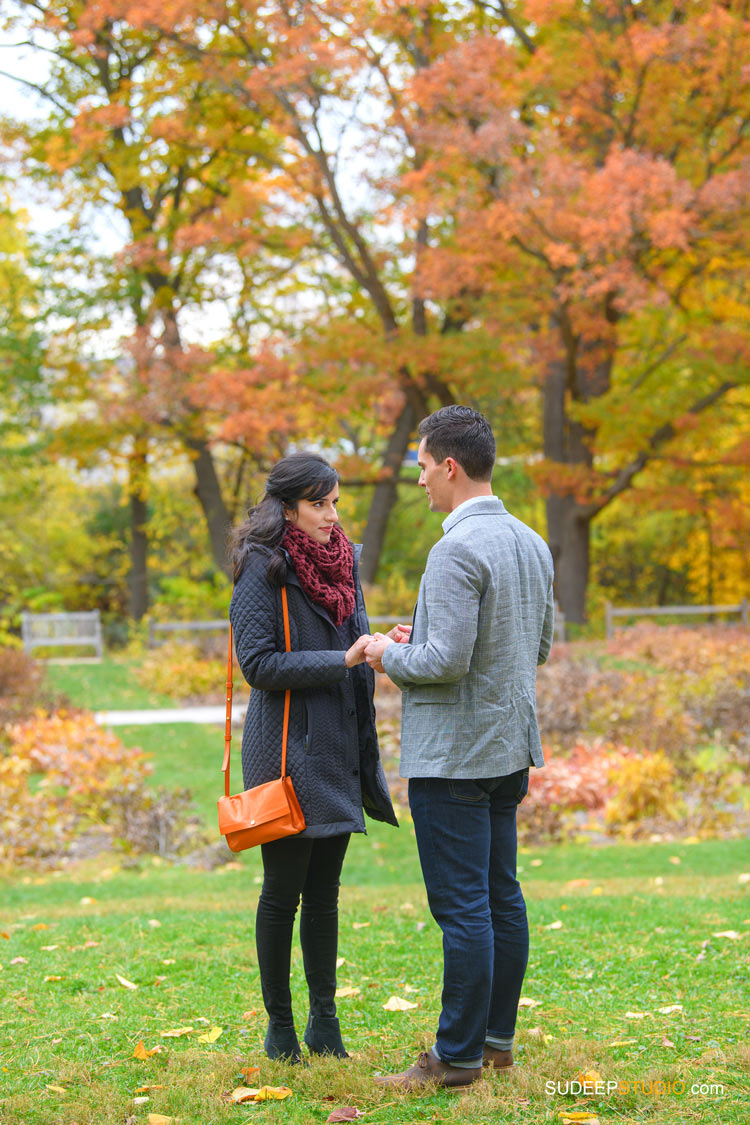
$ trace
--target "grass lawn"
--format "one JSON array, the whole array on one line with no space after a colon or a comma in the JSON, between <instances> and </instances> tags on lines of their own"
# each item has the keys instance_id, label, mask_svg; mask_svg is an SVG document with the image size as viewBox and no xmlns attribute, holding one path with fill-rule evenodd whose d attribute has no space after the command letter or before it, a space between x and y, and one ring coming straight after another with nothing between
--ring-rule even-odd
<instances>
[{"instance_id":1,"label":"grass lawn","mask_svg":"<svg viewBox=\"0 0 750 1125\"><path fill-rule=\"evenodd\" d=\"M520 857L530 914L532 954L523 994L538 1005L521 1009L516 1068L510 1075L489 1077L466 1094L398 1095L376 1089L371 1076L407 1065L431 1039L439 1008L440 936L426 909L410 824L397 831L380 826L351 843L342 895L339 986L358 990L338 1004L351 1061L318 1060L308 1068L291 1068L265 1061L261 1045L265 1027L253 941L253 916L259 881L258 857L252 852L211 873L145 861L140 869L118 870L115 860L60 874L26 875L3 881L0 950L3 1002L0 1011L0 1120L5 1125L145 1125L151 1112L177 1117L186 1125L252 1120L321 1123L336 1106L355 1105L376 1122L559 1122L561 1110L594 1110L601 1122L728 1123L750 1118L747 982L750 885L738 877L750 867L743 841L539 848ZM294 1097L257 1106L228 1106L221 1095L240 1084L241 1066L261 1066L251 1085L290 1085ZM580 1070L596 1070L604 1082L620 1082L619 1091L588 1099L564 1092ZM293 982L298 1022L306 1018L303 972L298 949L293 958ZM132 1056L138 1040L167 1049L143 1062ZM405 1012L385 1012L382 1004L393 994L417 1004ZM223 1029L213 1044L198 1039L213 1026ZM188 1027L195 1030L175 1039L160 1033ZM739 938L712 936L730 931L745 935Z\"/></svg>"},{"instance_id":2,"label":"grass lawn","mask_svg":"<svg viewBox=\"0 0 750 1125\"><path fill-rule=\"evenodd\" d=\"M94 711L107 710L159 708L176 706L175 701L168 696L151 691L139 684L133 673L139 662L132 660L116 660L106 656L100 663L84 664L47 664L45 668L45 681L53 691L64 693L74 705Z\"/></svg>"}]
</instances>

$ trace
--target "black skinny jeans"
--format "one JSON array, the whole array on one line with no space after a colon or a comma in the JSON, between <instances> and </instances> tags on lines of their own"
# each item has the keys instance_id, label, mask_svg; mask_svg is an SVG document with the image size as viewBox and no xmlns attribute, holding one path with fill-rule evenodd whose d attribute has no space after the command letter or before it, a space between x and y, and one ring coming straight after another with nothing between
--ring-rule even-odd
<instances>
[{"instance_id":1,"label":"black skinny jeans","mask_svg":"<svg viewBox=\"0 0 750 1125\"><path fill-rule=\"evenodd\" d=\"M256 943L264 1006L272 1023L283 1026L293 1025L290 979L291 947L295 915L301 896L300 935L304 967L309 993L311 1015L329 1017L336 1015L335 997L338 926L338 898L340 874L350 837L346 834L325 838L289 837L261 846L264 879L256 916Z\"/></svg>"}]
</instances>

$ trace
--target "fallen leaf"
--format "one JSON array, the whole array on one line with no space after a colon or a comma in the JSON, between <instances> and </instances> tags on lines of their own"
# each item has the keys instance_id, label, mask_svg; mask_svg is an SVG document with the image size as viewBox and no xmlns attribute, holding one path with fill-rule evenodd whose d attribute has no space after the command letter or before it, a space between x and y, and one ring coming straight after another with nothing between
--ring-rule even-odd
<instances>
[{"instance_id":1,"label":"fallen leaf","mask_svg":"<svg viewBox=\"0 0 750 1125\"><path fill-rule=\"evenodd\" d=\"M32 929L36 931L45 930L49 928L46 923L41 922L34 925Z\"/></svg>"},{"instance_id":2,"label":"fallen leaf","mask_svg":"<svg viewBox=\"0 0 750 1125\"><path fill-rule=\"evenodd\" d=\"M743 872L738 875L738 883L743 884L750 883L750 872ZM0 935L0 936L5 937L9 936L6 934Z\"/></svg>"},{"instance_id":3,"label":"fallen leaf","mask_svg":"<svg viewBox=\"0 0 750 1125\"><path fill-rule=\"evenodd\" d=\"M538 867L542 866L543 862L542 860L537 858L538 859L533 859L530 861L530 865L534 867Z\"/></svg>"},{"instance_id":4,"label":"fallen leaf","mask_svg":"<svg viewBox=\"0 0 750 1125\"><path fill-rule=\"evenodd\" d=\"M258 1014L257 1008L252 1008L254 1009L247 1010L242 1013L243 1020L249 1020L255 1018Z\"/></svg>"},{"instance_id":5,"label":"fallen leaf","mask_svg":"<svg viewBox=\"0 0 750 1125\"><path fill-rule=\"evenodd\" d=\"M609 1048L621 1047L635 1044L638 1041L634 1039L627 1039L615 1041L609 1044Z\"/></svg>"},{"instance_id":6,"label":"fallen leaf","mask_svg":"<svg viewBox=\"0 0 750 1125\"><path fill-rule=\"evenodd\" d=\"M150 1049L145 1048L143 1041L139 1040L134 1049L133 1053L133 1057L137 1058L144 1061L163 1050L162 1045L157 1045Z\"/></svg>"},{"instance_id":7,"label":"fallen leaf","mask_svg":"<svg viewBox=\"0 0 750 1125\"><path fill-rule=\"evenodd\" d=\"M165 1088L163 1084L148 1084L146 1085L140 1086L133 1092L136 1094L146 1093L153 1090L161 1089Z\"/></svg>"},{"instance_id":8,"label":"fallen leaf","mask_svg":"<svg viewBox=\"0 0 750 1125\"><path fill-rule=\"evenodd\" d=\"M214 1026L209 1031L197 1037L197 1042L206 1043L213 1043L222 1035L223 1031L222 1027Z\"/></svg>"},{"instance_id":9,"label":"fallen leaf","mask_svg":"<svg viewBox=\"0 0 750 1125\"><path fill-rule=\"evenodd\" d=\"M579 878L577 879L569 880L566 884L566 888L571 889L582 888L590 885L590 879L584 878Z\"/></svg>"},{"instance_id":10,"label":"fallen leaf","mask_svg":"<svg viewBox=\"0 0 750 1125\"><path fill-rule=\"evenodd\" d=\"M260 1088L243 1087L239 1087L232 1091L230 1096L232 1102L239 1104L247 1102L260 1102L270 1100L282 1100L292 1095L292 1090L287 1087L272 1087L267 1085Z\"/></svg>"},{"instance_id":11,"label":"fallen leaf","mask_svg":"<svg viewBox=\"0 0 750 1125\"><path fill-rule=\"evenodd\" d=\"M674 865L680 865L682 861L680 857L676 856L669 856L669 862Z\"/></svg>"},{"instance_id":12,"label":"fallen leaf","mask_svg":"<svg viewBox=\"0 0 750 1125\"><path fill-rule=\"evenodd\" d=\"M340 988L336 989L335 996L336 999L357 997L361 994L361 990L355 986L343 986Z\"/></svg>"},{"instance_id":13,"label":"fallen leaf","mask_svg":"<svg viewBox=\"0 0 750 1125\"><path fill-rule=\"evenodd\" d=\"M0 938L7 940L10 940L11 936L8 932L3 931L1 932L0 933ZM748 876L748 879L750 879L750 876Z\"/></svg>"},{"instance_id":14,"label":"fallen leaf","mask_svg":"<svg viewBox=\"0 0 750 1125\"><path fill-rule=\"evenodd\" d=\"M604 888L601 886L597 886L592 889L591 896L598 896L604 894Z\"/></svg>"},{"instance_id":15,"label":"fallen leaf","mask_svg":"<svg viewBox=\"0 0 750 1125\"><path fill-rule=\"evenodd\" d=\"M99 946L101 942L91 940L84 943L83 948L91 948Z\"/></svg>"},{"instance_id":16,"label":"fallen leaf","mask_svg":"<svg viewBox=\"0 0 750 1125\"><path fill-rule=\"evenodd\" d=\"M55 944L51 945L47 945L40 947L44 951L51 951L55 950L59 948L59 946Z\"/></svg>"},{"instance_id":17,"label":"fallen leaf","mask_svg":"<svg viewBox=\"0 0 750 1125\"><path fill-rule=\"evenodd\" d=\"M65 1088L57 1085L47 1084L46 1087L49 1090L53 1092L63 1094L67 1092Z\"/></svg>"},{"instance_id":18,"label":"fallen leaf","mask_svg":"<svg viewBox=\"0 0 750 1125\"><path fill-rule=\"evenodd\" d=\"M624 1014L626 1019L639 1020L645 1018L648 1013L628 1011Z\"/></svg>"},{"instance_id":19,"label":"fallen leaf","mask_svg":"<svg viewBox=\"0 0 750 1125\"><path fill-rule=\"evenodd\" d=\"M712 936L719 938L726 938L732 940L740 940L743 935L733 930L729 930L715 933Z\"/></svg>"},{"instance_id":20,"label":"fallen leaf","mask_svg":"<svg viewBox=\"0 0 750 1125\"><path fill-rule=\"evenodd\" d=\"M260 1073L260 1067L251 1065L241 1069L240 1073L247 1079L253 1078Z\"/></svg>"},{"instance_id":21,"label":"fallen leaf","mask_svg":"<svg viewBox=\"0 0 750 1125\"><path fill-rule=\"evenodd\" d=\"M172 965L176 963L176 960L172 958L167 958L169 959L164 959L162 960L162 964L167 965Z\"/></svg>"},{"instance_id":22,"label":"fallen leaf","mask_svg":"<svg viewBox=\"0 0 750 1125\"><path fill-rule=\"evenodd\" d=\"M563 921L557 920L543 927L546 930L559 930L563 928Z\"/></svg>"},{"instance_id":23,"label":"fallen leaf","mask_svg":"<svg viewBox=\"0 0 750 1125\"><path fill-rule=\"evenodd\" d=\"M161 922L154 918L148 920L149 927L154 928L161 928Z\"/></svg>"},{"instance_id":24,"label":"fallen leaf","mask_svg":"<svg viewBox=\"0 0 750 1125\"><path fill-rule=\"evenodd\" d=\"M363 1114L358 1108L349 1106L343 1106L333 1111L326 1119L326 1123L331 1123L344 1122L354 1120L363 1116Z\"/></svg>"},{"instance_id":25,"label":"fallen leaf","mask_svg":"<svg viewBox=\"0 0 750 1125\"><path fill-rule=\"evenodd\" d=\"M116 973L115 972L115 976L117 980L123 987L131 990L135 990L138 986L131 981Z\"/></svg>"},{"instance_id":26,"label":"fallen leaf","mask_svg":"<svg viewBox=\"0 0 750 1125\"><path fill-rule=\"evenodd\" d=\"M13 965L16 964L28 964L28 960L22 956L18 956L10 960L9 964Z\"/></svg>"},{"instance_id":27,"label":"fallen leaf","mask_svg":"<svg viewBox=\"0 0 750 1125\"><path fill-rule=\"evenodd\" d=\"M521 997L519 1001L519 1007L532 1008L539 1006L541 1006L542 1002L532 999L524 997Z\"/></svg>"},{"instance_id":28,"label":"fallen leaf","mask_svg":"<svg viewBox=\"0 0 750 1125\"><path fill-rule=\"evenodd\" d=\"M389 1011L404 1011L417 1008L417 1004L396 996L391 996L387 1002L383 1005L383 1009Z\"/></svg>"},{"instance_id":29,"label":"fallen leaf","mask_svg":"<svg viewBox=\"0 0 750 1125\"><path fill-rule=\"evenodd\" d=\"M661 1046L669 1048L674 1048L675 1044L669 1039L666 1036L661 1039Z\"/></svg>"},{"instance_id":30,"label":"fallen leaf","mask_svg":"<svg viewBox=\"0 0 750 1125\"><path fill-rule=\"evenodd\" d=\"M153 1113L149 1113L148 1118L148 1125L172 1125L172 1123L177 1123L180 1119L169 1116Z\"/></svg>"},{"instance_id":31,"label":"fallen leaf","mask_svg":"<svg viewBox=\"0 0 750 1125\"><path fill-rule=\"evenodd\" d=\"M94 904L97 901L94 897L84 896L79 900L79 904L85 906Z\"/></svg>"},{"instance_id":32,"label":"fallen leaf","mask_svg":"<svg viewBox=\"0 0 750 1125\"><path fill-rule=\"evenodd\" d=\"M63 980L62 976L58 975L48 975L43 978L44 982L53 982Z\"/></svg>"},{"instance_id":33,"label":"fallen leaf","mask_svg":"<svg viewBox=\"0 0 750 1125\"><path fill-rule=\"evenodd\" d=\"M132 1099L134 1105L142 1105L147 1103L151 1100L149 1096L137 1096Z\"/></svg>"},{"instance_id":34,"label":"fallen leaf","mask_svg":"<svg viewBox=\"0 0 750 1125\"><path fill-rule=\"evenodd\" d=\"M336 968L338 969L342 967L346 962L345 958L343 957L338 957L336 961Z\"/></svg>"},{"instance_id":35,"label":"fallen leaf","mask_svg":"<svg viewBox=\"0 0 750 1125\"><path fill-rule=\"evenodd\" d=\"M353 929L358 930L364 928L370 927L370 922L354 922L352 925Z\"/></svg>"},{"instance_id":36,"label":"fallen leaf","mask_svg":"<svg viewBox=\"0 0 750 1125\"><path fill-rule=\"evenodd\" d=\"M576 1080L583 1085L587 1084L591 1086L603 1081L601 1074L600 1074L594 1070L587 1070L585 1071L581 1071L576 1075Z\"/></svg>"},{"instance_id":37,"label":"fallen leaf","mask_svg":"<svg viewBox=\"0 0 750 1125\"><path fill-rule=\"evenodd\" d=\"M558 1114L564 1125L573 1125L573 1123L580 1123L580 1125L599 1125L599 1120L597 1116L587 1111L563 1111Z\"/></svg>"},{"instance_id":38,"label":"fallen leaf","mask_svg":"<svg viewBox=\"0 0 750 1125\"><path fill-rule=\"evenodd\" d=\"M180 1037L192 1033L195 1029L191 1026L163 1031L160 1032L160 1036L168 1038L175 1037Z\"/></svg>"},{"instance_id":39,"label":"fallen leaf","mask_svg":"<svg viewBox=\"0 0 750 1125\"><path fill-rule=\"evenodd\" d=\"M117 1020L120 1018L116 1014L109 1012L104 1012L97 1018L102 1019L108 1019Z\"/></svg>"},{"instance_id":40,"label":"fallen leaf","mask_svg":"<svg viewBox=\"0 0 750 1125\"><path fill-rule=\"evenodd\" d=\"M658 1011L661 1014L670 1014L676 1011L683 1011L683 1005L679 1004L672 1004L659 1008Z\"/></svg>"}]
</instances>

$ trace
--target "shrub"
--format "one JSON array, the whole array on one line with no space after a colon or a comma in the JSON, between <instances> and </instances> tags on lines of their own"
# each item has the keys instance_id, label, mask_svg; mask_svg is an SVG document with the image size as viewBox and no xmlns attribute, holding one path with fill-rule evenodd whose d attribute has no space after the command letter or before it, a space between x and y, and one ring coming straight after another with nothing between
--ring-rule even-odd
<instances>
[{"instance_id":1,"label":"shrub","mask_svg":"<svg viewBox=\"0 0 750 1125\"><path fill-rule=\"evenodd\" d=\"M139 683L157 692L171 696L177 700L184 701L223 695L226 678L226 664L221 659L206 659L192 646L176 642L168 642L149 652L135 674Z\"/></svg>"},{"instance_id":2,"label":"shrub","mask_svg":"<svg viewBox=\"0 0 750 1125\"><path fill-rule=\"evenodd\" d=\"M120 845L134 852L153 850L169 856L196 842L197 819L191 818L186 795L154 795L145 785L150 768L142 751L126 747L111 733L99 727L88 712L60 711L53 714L42 714L8 727L9 752L0 758L0 861L17 863L46 860L79 853L83 838L93 847Z\"/></svg>"},{"instance_id":3,"label":"shrub","mask_svg":"<svg viewBox=\"0 0 750 1125\"><path fill-rule=\"evenodd\" d=\"M0 728L29 712L38 699L42 684L42 668L23 651L14 647L1 647L0 652Z\"/></svg>"},{"instance_id":4,"label":"shrub","mask_svg":"<svg viewBox=\"0 0 750 1125\"><path fill-rule=\"evenodd\" d=\"M615 791L608 801L605 813L606 822L633 831L641 820L651 817L660 817L674 820L679 817L675 789L676 772L673 765L662 751L651 754L631 754L624 757L612 770L611 778Z\"/></svg>"}]
</instances>

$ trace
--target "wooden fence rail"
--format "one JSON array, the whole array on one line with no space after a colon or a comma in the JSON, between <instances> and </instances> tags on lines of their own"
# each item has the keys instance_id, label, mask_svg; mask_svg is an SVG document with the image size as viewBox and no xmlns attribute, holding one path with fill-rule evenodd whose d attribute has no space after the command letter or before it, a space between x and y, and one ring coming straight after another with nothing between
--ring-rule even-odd
<instances>
[{"instance_id":1,"label":"wooden fence rail","mask_svg":"<svg viewBox=\"0 0 750 1125\"><path fill-rule=\"evenodd\" d=\"M606 634L607 638L612 638L615 629L614 618L621 618L651 616L697 615L739 614L741 623L747 625L750 619L749 613L750 605L748 599L744 599L737 605L665 606L629 607L615 607L609 602L605 602L605 612Z\"/></svg>"}]
</instances>

